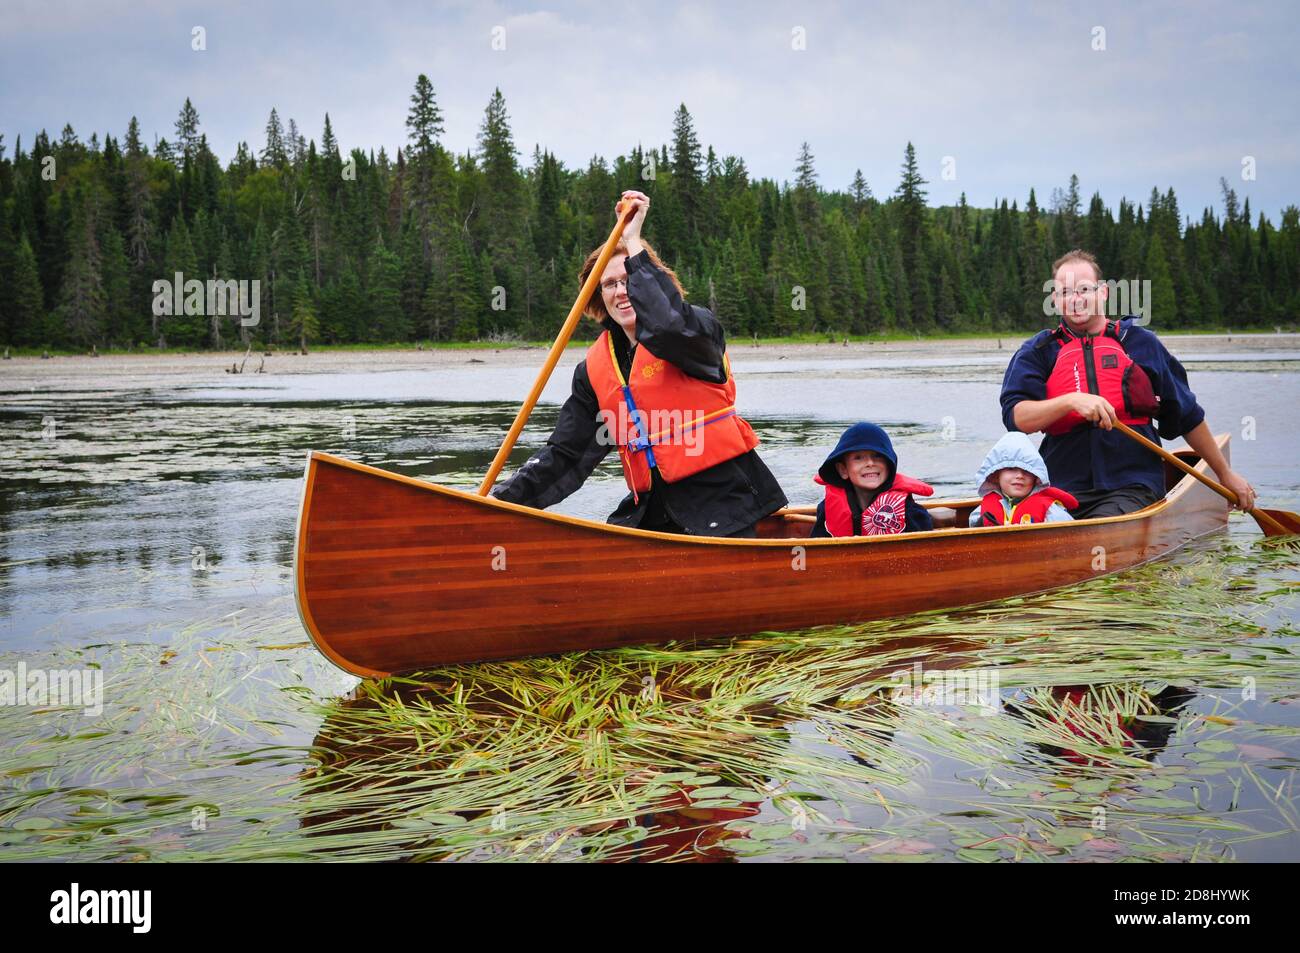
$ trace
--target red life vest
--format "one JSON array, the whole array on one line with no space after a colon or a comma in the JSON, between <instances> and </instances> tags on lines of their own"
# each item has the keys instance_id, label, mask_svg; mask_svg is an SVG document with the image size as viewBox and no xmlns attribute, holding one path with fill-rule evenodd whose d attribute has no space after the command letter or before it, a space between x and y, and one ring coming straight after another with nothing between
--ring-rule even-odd
<instances>
[{"instance_id":1,"label":"red life vest","mask_svg":"<svg viewBox=\"0 0 1300 953\"><path fill-rule=\"evenodd\" d=\"M753 449L760 443L750 426L735 410L736 388L729 364L724 354L725 383L717 384L691 377L672 364L655 356L643 343L636 348L628 380L623 377L608 329L589 348L586 358L587 374L599 403L604 432L601 437L617 444L627 486L637 498L652 487L651 469L657 467L666 483L679 481Z\"/></svg>"},{"instance_id":2,"label":"red life vest","mask_svg":"<svg viewBox=\"0 0 1300 953\"><path fill-rule=\"evenodd\" d=\"M1085 729L1069 718L1070 714L1084 709L1083 699L1088 689L1059 687L1052 690L1053 697L1061 700L1064 718L1057 718L1055 714L1049 716L1053 722L1064 725L1069 731L1077 736L1105 744L1110 740L1098 732ZM1124 737L1120 743L1123 748L1138 748L1138 740L1131 719L1127 721L1117 710L1114 714L1115 724ZM1064 758L1076 764L1092 764L1096 761L1074 749L1061 748Z\"/></svg>"},{"instance_id":3,"label":"red life vest","mask_svg":"<svg viewBox=\"0 0 1300 953\"><path fill-rule=\"evenodd\" d=\"M813 479L825 487L824 500L824 519L827 532L834 537L844 537L856 535L872 536L902 533L906 526L906 505L910 495L931 496L934 488L925 483L897 472L891 487L879 493L862 514L859 532L854 533L851 508L846 487L826 484L819 475Z\"/></svg>"},{"instance_id":4,"label":"red life vest","mask_svg":"<svg viewBox=\"0 0 1300 953\"><path fill-rule=\"evenodd\" d=\"M1152 416L1159 412L1159 401L1144 370L1128 356L1119 334L1120 321L1107 322L1105 331L1099 335L1079 337L1061 325L1048 340L1059 340L1062 345L1046 384L1046 398L1050 399L1071 393L1086 392L1104 397L1116 409L1119 419L1130 426L1150 424ZM1045 429L1048 435L1060 435L1088 422L1080 415L1072 411Z\"/></svg>"},{"instance_id":5,"label":"red life vest","mask_svg":"<svg viewBox=\"0 0 1300 953\"><path fill-rule=\"evenodd\" d=\"M1033 493L1013 506L1009 515L1005 514L1002 495L994 490L982 498L980 526L995 526L1045 522L1048 510L1054 502L1060 502L1067 510L1078 508L1078 500L1067 492L1056 487L1048 486Z\"/></svg>"}]
</instances>

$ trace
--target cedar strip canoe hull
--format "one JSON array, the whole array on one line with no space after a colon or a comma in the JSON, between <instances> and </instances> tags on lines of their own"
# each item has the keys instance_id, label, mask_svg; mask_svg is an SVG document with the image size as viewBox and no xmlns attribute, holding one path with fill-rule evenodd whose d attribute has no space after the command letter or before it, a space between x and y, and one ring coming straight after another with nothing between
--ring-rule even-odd
<instances>
[{"instance_id":1,"label":"cedar strip canoe hull","mask_svg":"<svg viewBox=\"0 0 1300 953\"><path fill-rule=\"evenodd\" d=\"M760 528L760 540L688 537L628 529L509 504L313 451L308 456L294 557L296 601L304 627L322 653L351 674L377 677L447 664L849 623L974 604L1057 588L1156 559L1227 524L1228 504L1204 486L1171 470L1167 498L1135 514L1084 521L981 529L951 528L898 536L810 540L808 523L769 518ZM955 512L961 523L976 500L930 503L935 512ZM1216 438L1227 454L1228 436Z\"/></svg>"}]
</instances>

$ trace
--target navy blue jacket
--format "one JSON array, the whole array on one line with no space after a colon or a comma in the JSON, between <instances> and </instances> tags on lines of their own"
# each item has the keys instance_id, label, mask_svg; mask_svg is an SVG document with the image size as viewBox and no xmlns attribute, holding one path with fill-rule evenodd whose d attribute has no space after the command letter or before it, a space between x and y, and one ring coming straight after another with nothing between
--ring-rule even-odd
<instances>
[{"instance_id":1,"label":"navy blue jacket","mask_svg":"<svg viewBox=\"0 0 1300 953\"><path fill-rule=\"evenodd\" d=\"M891 488L897 473L898 458L887 432L874 423L863 421L850 426L841 436L836 446L825 459L817 474L827 485L840 487L846 491L854 535L861 535L862 506L857 493L850 483L839 476L835 463L852 451L870 450L884 457L888 462L888 478L871 498ZM933 530L933 521L927 509L909 495L906 502L904 533ZM825 500L817 506L814 528L809 535L813 538L824 538L832 536L825 526Z\"/></svg>"},{"instance_id":2,"label":"navy blue jacket","mask_svg":"<svg viewBox=\"0 0 1300 953\"><path fill-rule=\"evenodd\" d=\"M1159 498L1166 492L1162 459L1118 431L1084 425L1062 435L1046 435L1039 447L1053 484L1073 494L1113 490L1136 485L1147 487ZM1119 336L1130 358L1152 372L1154 389L1160 398L1161 412L1155 426L1134 426L1135 430L1159 444L1160 438L1173 439L1186 435L1204 420L1205 415L1189 386L1185 369L1168 351L1153 332L1133 324L1132 317L1121 320ZM1023 400L1046 400L1046 385L1061 346L1046 329L1024 343L1010 361L1004 376L1000 398L1006 430L1018 430L1014 421L1014 407Z\"/></svg>"}]
</instances>

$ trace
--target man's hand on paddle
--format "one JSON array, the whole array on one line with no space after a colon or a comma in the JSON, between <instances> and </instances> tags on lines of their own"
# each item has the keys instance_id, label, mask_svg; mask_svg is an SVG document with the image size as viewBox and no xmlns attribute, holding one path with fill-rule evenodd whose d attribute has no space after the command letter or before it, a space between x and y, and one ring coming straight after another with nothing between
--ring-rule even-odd
<instances>
[{"instance_id":1,"label":"man's hand on paddle","mask_svg":"<svg viewBox=\"0 0 1300 953\"><path fill-rule=\"evenodd\" d=\"M1221 482L1225 488L1230 490L1237 495L1238 501L1234 508L1243 511L1247 511L1254 506L1257 500L1257 493L1245 478L1235 471L1230 471L1225 474L1219 474Z\"/></svg>"},{"instance_id":2,"label":"man's hand on paddle","mask_svg":"<svg viewBox=\"0 0 1300 953\"><path fill-rule=\"evenodd\" d=\"M1069 409L1103 429L1110 430L1117 421L1118 417L1114 407L1108 400L1097 395L1086 393L1076 393L1069 395Z\"/></svg>"}]
</instances>

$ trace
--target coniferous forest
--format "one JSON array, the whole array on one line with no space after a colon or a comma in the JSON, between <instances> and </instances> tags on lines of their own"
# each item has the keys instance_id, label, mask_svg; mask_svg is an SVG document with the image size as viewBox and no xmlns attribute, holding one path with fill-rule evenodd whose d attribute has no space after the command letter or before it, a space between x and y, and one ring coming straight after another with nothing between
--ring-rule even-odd
<instances>
[{"instance_id":1,"label":"coniferous forest","mask_svg":"<svg viewBox=\"0 0 1300 953\"><path fill-rule=\"evenodd\" d=\"M55 142L44 131L29 144L0 142L0 344L19 347L70 348L224 347L425 341L551 339L576 295L578 265L608 234L620 191L634 187L652 196L646 236L678 273L693 301L712 308L732 336L915 334L1028 331L1046 326L1042 286L1055 256L1078 245L1096 252L1108 278L1151 280L1153 325L1159 329L1290 327L1300 312L1300 210L1291 204L1275 225L1221 180L1222 207L1182 211L1173 190L1152 189L1144 204L1123 199L1115 213L1097 194L1085 201L1076 176L1044 201L1032 191L985 209L965 204L931 209L913 146L905 145L898 183L867 184L860 173L843 186L820 182L811 147L792 148L793 182L752 179L742 158L703 148L685 104L671 118L670 142L570 169L540 147L522 162L500 90L487 103L474 150L453 153L441 140L443 124L433 85L421 74L410 99L406 146L390 157L383 149L342 151L327 114L317 142L272 110L259 148L242 142L226 165L209 148L196 107L186 99L171 138L146 144L134 117L123 134L82 137L67 125ZM154 315L154 281L184 277L260 281L260 323L246 329L234 315Z\"/></svg>"}]
</instances>

